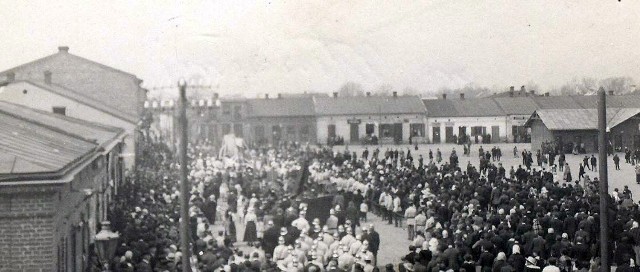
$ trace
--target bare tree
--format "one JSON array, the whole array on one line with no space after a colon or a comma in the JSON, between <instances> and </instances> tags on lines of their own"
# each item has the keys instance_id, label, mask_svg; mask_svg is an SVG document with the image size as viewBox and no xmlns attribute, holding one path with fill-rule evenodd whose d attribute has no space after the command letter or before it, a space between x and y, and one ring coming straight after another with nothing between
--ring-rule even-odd
<instances>
[{"instance_id":1,"label":"bare tree","mask_svg":"<svg viewBox=\"0 0 640 272\"><path fill-rule=\"evenodd\" d=\"M391 95L391 94L393 90L393 86L389 84L383 84L376 88L377 89L372 90L371 94L375 96L384 96Z\"/></svg>"},{"instance_id":2,"label":"bare tree","mask_svg":"<svg viewBox=\"0 0 640 272\"><path fill-rule=\"evenodd\" d=\"M635 84L633 78L629 77L611 77L600 80L600 86L607 91L612 91L618 94L623 94L628 93L633 91Z\"/></svg>"}]
</instances>

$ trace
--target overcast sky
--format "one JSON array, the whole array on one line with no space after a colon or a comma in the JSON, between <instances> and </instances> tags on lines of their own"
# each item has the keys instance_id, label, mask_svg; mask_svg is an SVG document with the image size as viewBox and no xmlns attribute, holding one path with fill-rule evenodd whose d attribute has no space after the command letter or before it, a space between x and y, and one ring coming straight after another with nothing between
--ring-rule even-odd
<instances>
[{"instance_id":1,"label":"overcast sky","mask_svg":"<svg viewBox=\"0 0 640 272\"><path fill-rule=\"evenodd\" d=\"M248 96L264 93L315 91L332 92L348 81L359 82L368 90L387 83L399 91L407 87L426 92L435 92L442 87L457 88L470 83L497 88L534 82L544 89L558 86L574 78L591 77L630 76L637 79L640 73L640 0L511 1L342 1L96 1L76 0L54 1L1 1L0 27L3 31L0 58L0 71L56 52L59 45L70 45L70 52L135 74L149 87L169 85L181 77L214 85L221 94L243 93Z\"/></svg>"}]
</instances>

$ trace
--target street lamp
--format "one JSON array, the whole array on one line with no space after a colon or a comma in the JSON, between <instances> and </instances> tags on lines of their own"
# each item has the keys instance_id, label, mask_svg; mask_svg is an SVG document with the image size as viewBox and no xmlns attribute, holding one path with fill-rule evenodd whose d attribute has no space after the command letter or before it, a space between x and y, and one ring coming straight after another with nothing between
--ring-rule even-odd
<instances>
[{"instance_id":1,"label":"street lamp","mask_svg":"<svg viewBox=\"0 0 640 272\"><path fill-rule=\"evenodd\" d=\"M113 257L115 253L116 248L118 244L119 234L111 231L111 225L109 221L103 221L101 224L101 229L95 236L95 247L99 258L105 269L105 271L109 271L109 262Z\"/></svg>"}]
</instances>

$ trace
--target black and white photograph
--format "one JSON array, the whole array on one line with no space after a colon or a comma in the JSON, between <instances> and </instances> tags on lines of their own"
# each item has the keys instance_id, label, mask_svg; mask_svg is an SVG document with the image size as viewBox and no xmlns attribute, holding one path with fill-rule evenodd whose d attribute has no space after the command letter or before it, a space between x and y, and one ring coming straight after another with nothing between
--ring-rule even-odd
<instances>
[{"instance_id":1,"label":"black and white photograph","mask_svg":"<svg viewBox=\"0 0 640 272\"><path fill-rule=\"evenodd\" d=\"M513 1L241 0L112 0L0 0L0 166L0 272L259 272L640 272L640 16L640 1L620 0Z\"/></svg>"}]
</instances>

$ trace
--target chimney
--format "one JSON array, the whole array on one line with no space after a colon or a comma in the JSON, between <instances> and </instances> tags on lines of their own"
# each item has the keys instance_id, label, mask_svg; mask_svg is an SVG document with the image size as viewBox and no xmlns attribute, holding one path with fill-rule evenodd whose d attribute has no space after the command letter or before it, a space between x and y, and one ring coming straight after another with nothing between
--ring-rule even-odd
<instances>
[{"instance_id":1,"label":"chimney","mask_svg":"<svg viewBox=\"0 0 640 272\"><path fill-rule=\"evenodd\" d=\"M514 86L510 86L510 91L513 92L515 91L515 87Z\"/></svg>"},{"instance_id":2,"label":"chimney","mask_svg":"<svg viewBox=\"0 0 640 272\"><path fill-rule=\"evenodd\" d=\"M52 73L48 70L44 72L44 81L45 83L50 85L52 82Z\"/></svg>"},{"instance_id":3,"label":"chimney","mask_svg":"<svg viewBox=\"0 0 640 272\"><path fill-rule=\"evenodd\" d=\"M535 95L535 90L530 90L530 95L533 96Z\"/></svg>"},{"instance_id":4,"label":"chimney","mask_svg":"<svg viewBox=\"0 0 640 272\"><path fill-rule=\"evenodd\" d=\"M8 72L6 75L7 81L10 82L16 81L15 80L15 72L11 71L12 72Z\"/></svg>"},{"instance_id":5,"label":"chimney","mask_svg":"<svg viewBox=\"0 0 640 272\"><path fill-rule=\"evenodd\" d=\"M548 97L550 95L549 92L547 92L543 94L545 95L543 96Z\"/></svg>"},{"instance_id":6,"label":"chimney","mask_svg":"<svg viewBox=\"0 0 640 272\"><path fill-rule=\"evenodd\" d=\"M371 92L366 92L366 96L369 97L371 96Z\"/></svg>"},{"instance_id":7,"label":"chimney","mask_svg":"<svg viewBox=\"0 0 640 272\"><path fill-rule=\"evenodd\" d=\"M392 95L393 93L393 97L397 97L397 91L393 91Z\"/></svg>"},{"instance_id":8,"label":"chimney","mask_svg":"<svg viewBox=\"0 0 640 272\"><path fill-rule=\"evenodd\" d=\"M459 96L460 94L460 99L463 100L465 99L465 97L464 93L460 93Z\"/></svg>"},{"instance_id":9,"label":"chimney","mask_svg":"<svg viewBox=\"0 0 640 272\"><path fill-rule=\"evenodd\" d=\"M333 97L336 98L338 97L338 92L333 92Z\"/></svg>"},{"instance_id":10,"label":"chimney","mask_svg":"<svg viewBox=\"0 0 640 272\"><path fill-rule=\"evenodd\" d=\"M515 92L514 88L515 90L514 86L510 86L509 93L509 97L514 97L514 92Z\"/></svg>"},{"instance_id":11,"label":"chimney","mask_svg":"<svg viewBox=\"0 0 640 272\"><path fill-rule=\"evenodd\" d=\"M612 90L611 90L607 93L611 96L615 95L614 94L614 91Z\"/></svg>"},{"instance_id":12,"label":"chimney","mask_svg":"<svg viewBox=\"0 0 640 272\"><path fill-rule=\"evenodd\" d=\"M521 85L520 92L525 93L526 91L524 84L522 87Z\"/></svg>"},{"instance_id":13,"label":"chimney","mask_svg":"<svg viewBox=\"0 0 640 272\"><path fill-rule=\"evenodd\" d=\"M280 93L278 93L277 95L277 99L278 97L279 99L282 98L282 94Z\"/></svg>"},{"instance_id":14,"label":"chimney","mask_svg":"<svg viewBox=\"0 0 640 272\"><path fill-rule=\"evenodd\" d=\"M265 95L265 99L269 99L269 95L267 92Z\"/></svg>"},{"instance_id":15,"label":"chimney","mask_svg":"<svg viewBox=\"0 0 640 272\"><path fill-rule=\"evenodd\" d=\"M68 53L69 51L69 47L67 46L59 46L58 48L59 52L61 52Z\"/></svg>"},{"instance_id":16,"label":"chimney","mask_svg":"<svg viewBox=\"0 0 640 272\"><path fill-rule=\"evenodd\" d=\"M443 100L446 99L447 95L448 94L444 93L443 92L442 97Z\"/></svg>"}]
</instances>

